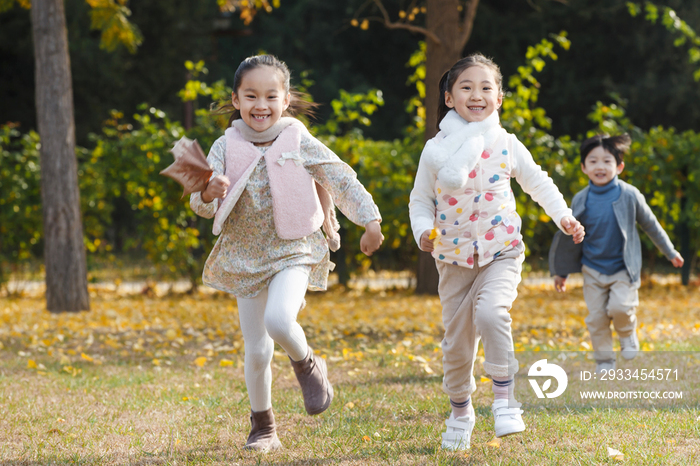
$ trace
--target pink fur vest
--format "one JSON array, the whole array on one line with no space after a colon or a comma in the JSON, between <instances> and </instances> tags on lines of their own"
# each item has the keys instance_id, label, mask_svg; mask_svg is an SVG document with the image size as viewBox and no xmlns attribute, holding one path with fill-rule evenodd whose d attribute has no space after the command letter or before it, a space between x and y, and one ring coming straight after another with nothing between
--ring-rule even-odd
<instances>
[{"instance_id":1,"label":"pink fur vest","mask_svg":"<svg viewBox=\"0 0 700 466\"><path fill-rule=\"evenodd\" d=\"M301 133L307 129L300 123L290 125L282 131L264 155L273 203L273 213L276 232L281 239L292 240L308 236L323 226L328 239L330 249L334 251L339 248L338 222L335 216L335 207L331 197L325 189L316 183L303 165L304 160L300 152ZM231 184L226 197L220 204L215 216L213 231L215 235L220 234L224 223L243 191L252 172L263 154L254 144L244 139L238 129L231 127L226 130L225 176L229 178Z\"/></svg>"}]
</instances>

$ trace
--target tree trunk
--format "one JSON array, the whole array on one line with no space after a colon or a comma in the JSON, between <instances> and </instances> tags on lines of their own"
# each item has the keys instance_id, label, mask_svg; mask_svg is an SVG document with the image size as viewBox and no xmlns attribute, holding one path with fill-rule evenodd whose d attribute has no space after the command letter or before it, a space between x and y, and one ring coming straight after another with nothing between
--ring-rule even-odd
<instances>
[{"instance_id":1,"label":"tree trunk","mask_svg":"<svg viewBox=\"0 0 700 466\"><path fill-rule=\"evenodd\" d=\"M684 260L684 264L681 270L681 276L682 284L686 286L689 285L693 253L691 249L690 230L688 216L690 212L686 212L687 203L686 188L688 181L689 166L684 166L682 172L683 186L681 189L680 208L681 212L680 217L680 221L678 225L678 234L680 245L680 253Z\"/></svg>"},{"instance_id":2,"label":"tree trunk","mask_svg":"<svg viewBox=\"0 0 700 466\"><path fill-rule=\"evenodd\" d=\"M429 37L426 38L426 76L425 80L426 90L425 104L426 110L426 121L425 142L436 135L437 109L440 95L439 82L443 74L451 68L461 57L464 45L461 43L462 23L458 9L461 2L457 0L427 0L426 21L426 29L436 35L440 40L439 44Z\"/></svg>"},{"instance_id":3,"label":"tree trunk","mask_svg":"<svg viewBox=\"0 0 700 466\"><path fill-rule=\"evenodd\" d=\"M426 94L425 101L426 115L425 142L437 134L437 115L440 96L439 84L442 75L452 67L462 56L462 52L469 38L470 33L478 0L471 0L462 14L469 16L469 21L464 21L458 12L461 1L457 0L427 0L426 23L426 29L436 35L441 43L437 43L429 37L426 38ZM434 260L428 253L421 252L419 255L416 292L422 294L437 294L439 276L437 272Z\"/></svg>"},{"instance_id":4,"label":"tree trunk","mask_svg":"<svg viewBox=\"0 0 700 466\"><path fill-rule=\"evenodd\" d=\"M40 161L41 165L41 189L43 209L45 269L47 310L53 312L89 310L89 297L87 287L86 256L83 238L76 160L72 83L63 0L33 0L31 11L35 61L36 105L38 129L41 139Z\"/></svg>"}]
</instances>

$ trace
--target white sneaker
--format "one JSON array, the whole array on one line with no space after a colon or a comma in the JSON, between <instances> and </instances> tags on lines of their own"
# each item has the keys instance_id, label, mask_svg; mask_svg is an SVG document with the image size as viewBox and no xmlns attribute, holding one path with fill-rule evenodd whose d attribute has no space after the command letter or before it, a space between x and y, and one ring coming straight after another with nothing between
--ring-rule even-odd
<instances>
[{"instance_id":1,"label":"white sneaker","mask_svg":"<svg viewBox=\"0 0 700 466\"><path fill-rule=\"evenodd\" d=\"M634 359L638 352L640 347L638 338L635 330L633 333L626 337L620 337L620 343L621 353L622 357L628 360Z\"/></svg>"},{"instance_id":2,"label":"white sneaker","mask_svg":"<svg viewBox=\"0 0 700 466\"><path fill-rule=\"evenodd\" d=\"M446 432L442 433L442 449L453 451L460 450L468 450L470 446L471 435L475 424L475 413L473 407L470 403L468 415L455 419L452 413L445 423L446 427Z\"/></svg>"},{"instance_id":3,"label":"white sneaker","mask_svg":"<svg viewBox=\"0 0 700 466\"><path fill-rule=\"evenodd\" d=\"M508 408L509 400L495 400L492 406L492 410L495 422L495 437L501 437L524 431L526 427L521 416L523 410L516 408Z\"/></svg>"}]
</instances>

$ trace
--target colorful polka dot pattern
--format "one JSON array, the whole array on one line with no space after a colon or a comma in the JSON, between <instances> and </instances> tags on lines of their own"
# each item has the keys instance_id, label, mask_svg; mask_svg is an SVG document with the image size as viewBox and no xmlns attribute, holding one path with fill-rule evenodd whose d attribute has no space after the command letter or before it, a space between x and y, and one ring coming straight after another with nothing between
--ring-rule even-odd
<instances>
[{"instance_id":1,"label":"colorful polka dot pattern","mask_svg":"<svg viewBox=\"0 0 700 466\"><path fill-rule=\"evenodd\" d=\"M478 253L479 265L485 265L507 250L519 244L522 240L520 233L521 220L515 209L515 201L510 188L510 176L512 161L507 145L507 139L503 138L497 142L494 148L483 151L476 166L470 171L466 185L458 190L447 189L437 179L435 189L437 195L435 200L437 227L441 235L440 240L436 242L433 256L439 260L460 266L474 267L474 255Z\"/></svg>"}]
</instances>

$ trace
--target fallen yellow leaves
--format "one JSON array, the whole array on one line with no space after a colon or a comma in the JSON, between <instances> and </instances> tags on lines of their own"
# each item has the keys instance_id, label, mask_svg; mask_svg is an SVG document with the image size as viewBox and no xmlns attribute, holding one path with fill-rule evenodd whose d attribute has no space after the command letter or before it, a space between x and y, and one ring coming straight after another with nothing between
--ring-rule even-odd
<instances>
[{"instance_id":1,"label":"fallen yellow leaves","mask_svg":"<svg viewBox=\"0 0 700 466\"><path fill-rule=\"evenodd\" d=\"M617 461L623 461L624 459L624 454L618 450L608 447L607 446L607 451L608 457L613 459Z\"/></svg>"},{"instance_id":2,"label":"fallen yellow leaves","mask_svg":"<svg viewBox=\"0 0 700 466\"><path fill-rule=\"evenodd\" d=\"M501 438L495 437L485 444L488 446L494 448L500 448L502 442Z\"/></svg>"},{"instance_id":3,"label":"fallen yellow leaves","mask_svg":"<svg viewBox=\"0 0 700 466\"><path fill-rule=\"evenodd\" d=\"M63 366L62 371L67 373L75 377L79 374L83 372L81 368L76 368L72 366Z\"/></svg>"},{"instance_id":4,"label":"fallen yellow leaves","mask_svg":"<svg viewBox=\"0 0 700 466\"><path fill-rule=\"evenodd\" d=\"M83 313L51 314L45 311L43 298L0 298L0 349L25 359L23 366L37 374L45 369L79 375L83 364L102 364L117 359L164 369L180 358L189 362L193 368L203 368L213 361L219 368L242 367L243 342L234 298L222 293L202 293L198 295L151 299L143 296L124 296L101 292L92 298L92 311ZM368 358L381 359L381 364L397 367L410 367L429 375L439 375L442 367L440 343L443 335L440 298L432 296L419 296L403 291L368 292L335 289L325 293L308 293L308 304L298 317L311 345L327 360L342 368L339 373L355 377L364 375L356 367ZM515 349L537 351L560 349L591 350L584 321L587 311L580 287L563 294L540 287L521 286L511 314ZM678 342L700 337L700 301L697 289L658 285L641 289L638 315L641 348L662 350ZM275 362L286 363L288 358L283 351L275 351ZM490 380L481 376L481 364L477 364L476 380L487 384Z\"/></svg>"}]
</instances>

